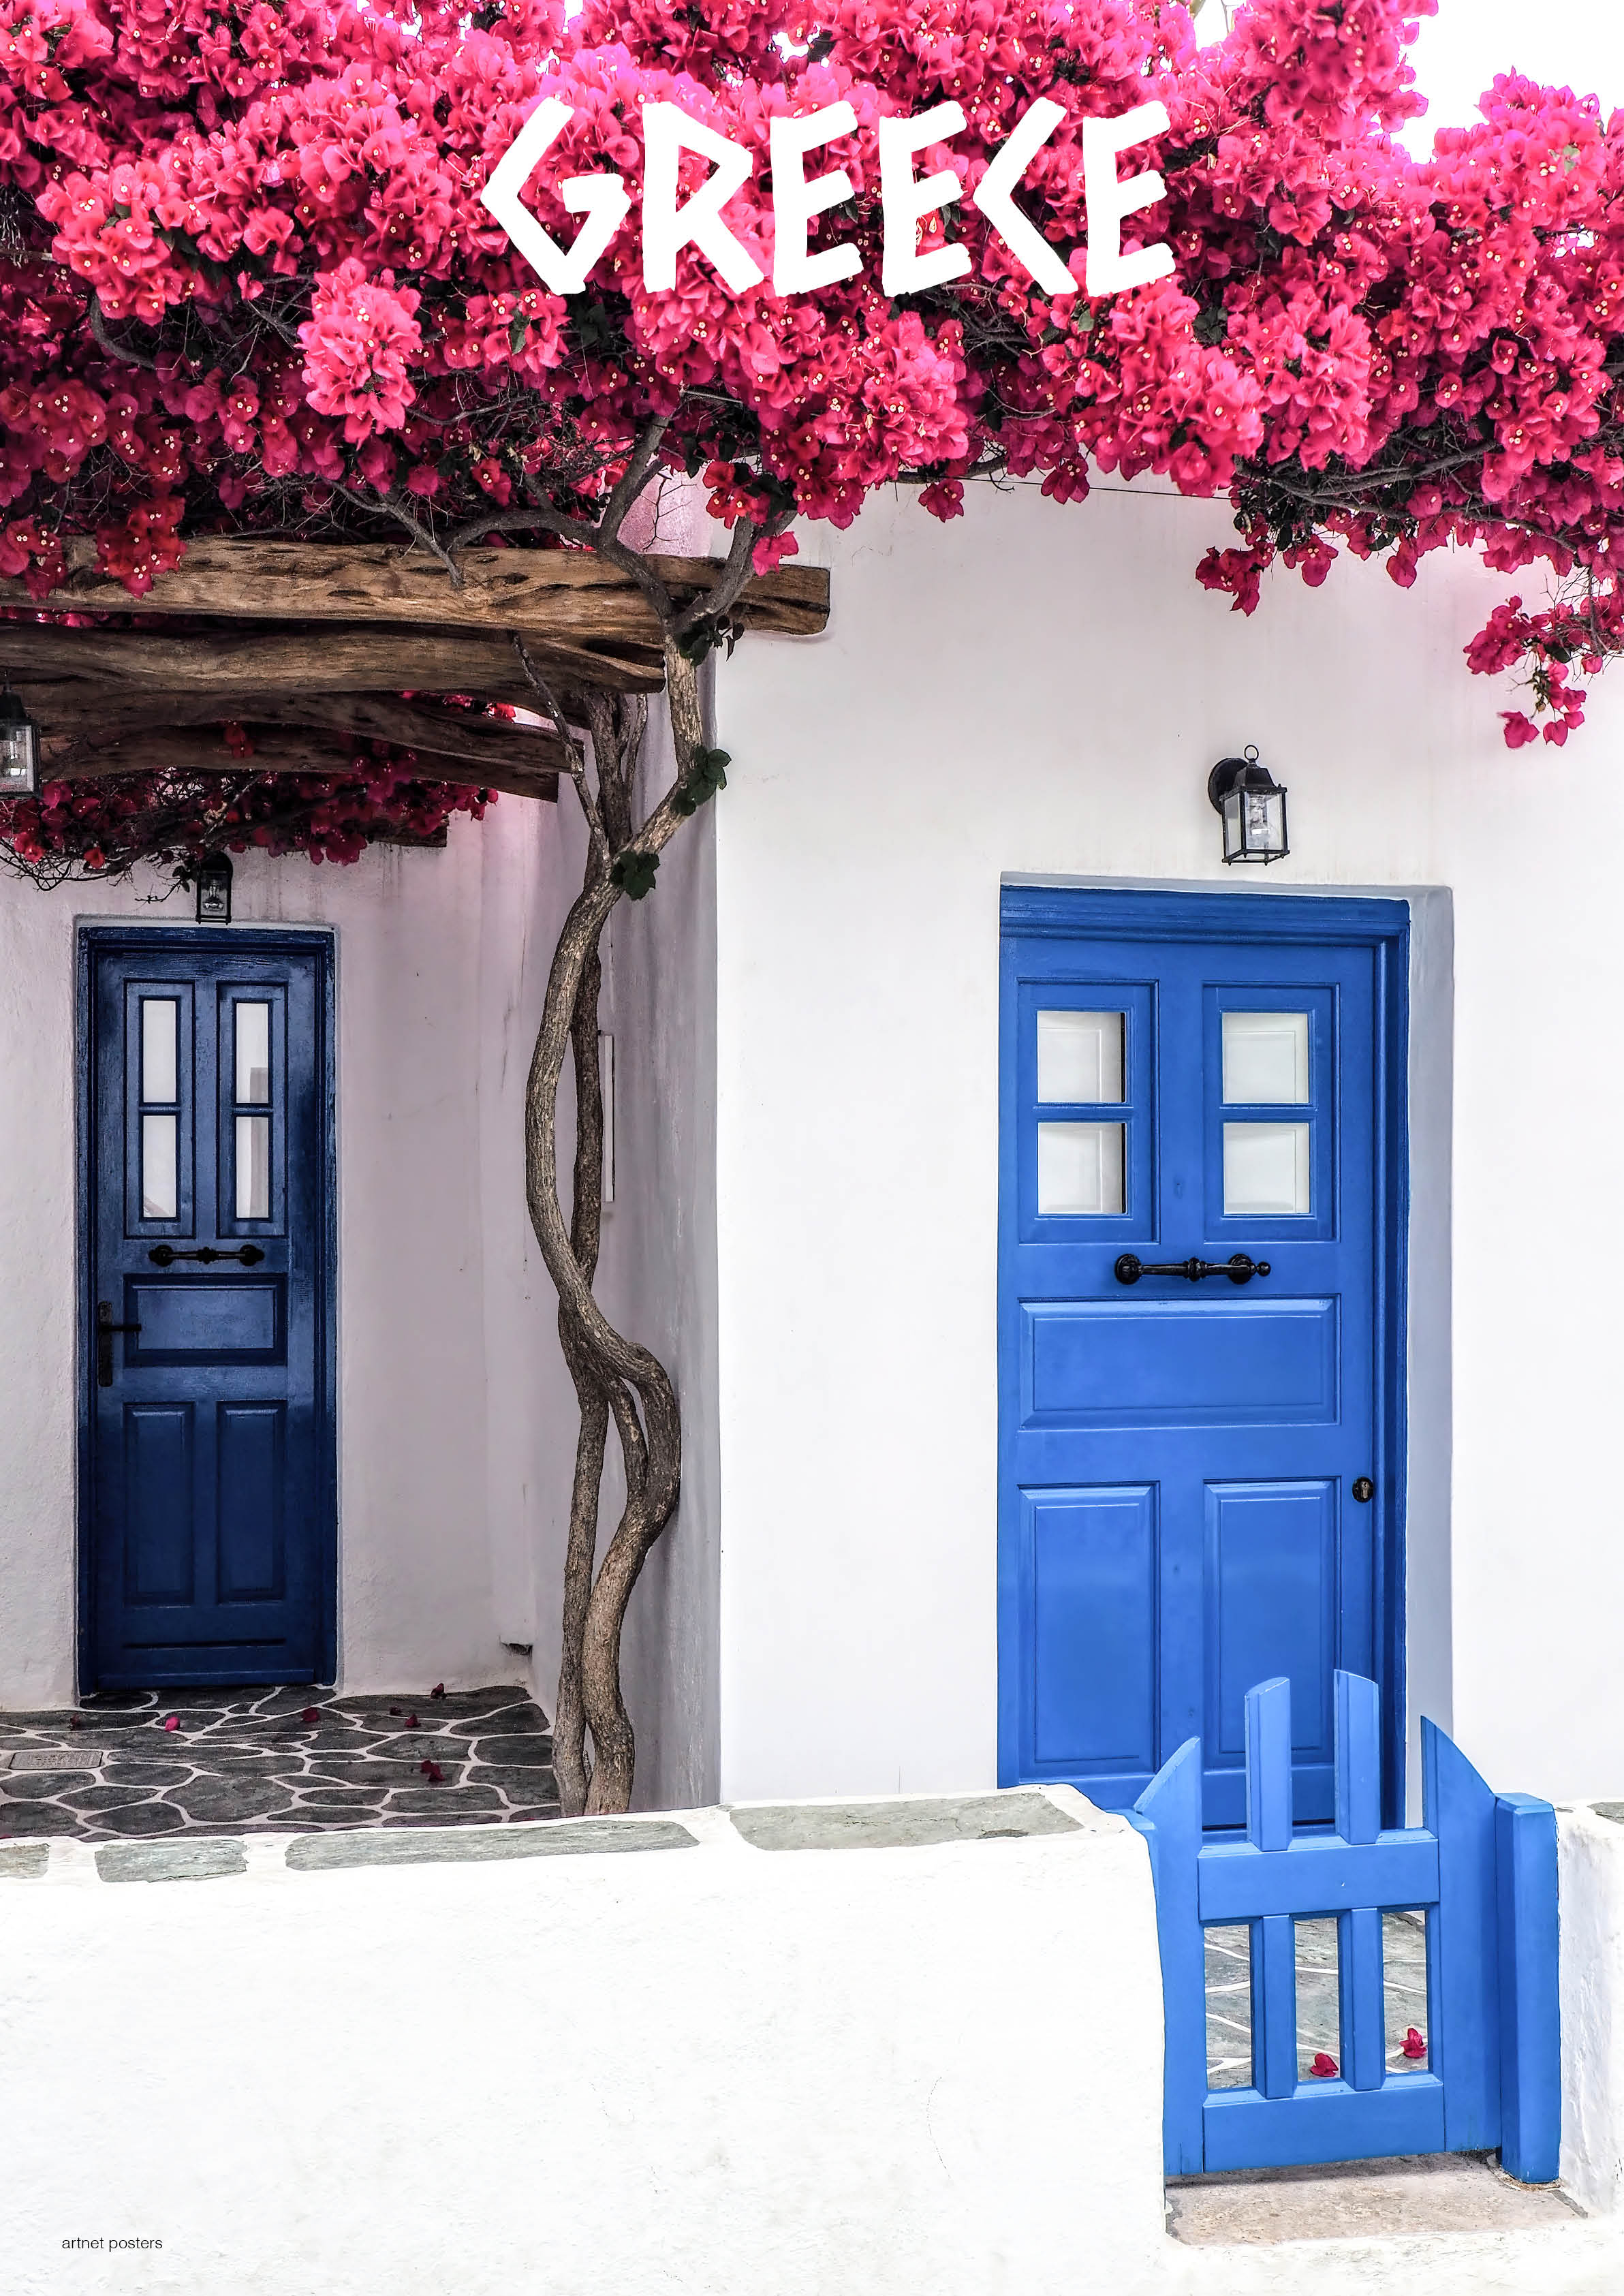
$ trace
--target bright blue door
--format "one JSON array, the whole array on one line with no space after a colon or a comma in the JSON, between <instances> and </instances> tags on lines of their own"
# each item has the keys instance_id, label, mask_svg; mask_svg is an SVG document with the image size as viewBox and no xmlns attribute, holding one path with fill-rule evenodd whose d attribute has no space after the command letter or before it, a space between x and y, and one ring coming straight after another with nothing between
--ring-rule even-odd
<instances>
[{"instance_id":1,"label":"bright blue door","mask_svg":"<svg viewBox=\"0 0 1624 2296\"><path fill-rule=\"evenodd\" d=\"M1205 1824L1244 1824L1244 1694L1266 1677L1291 1679L1296 1822L1329 1821L1333 1812L1333 1684L1339 1668L1382 1684L1392 1744L1402 1745L1398 1336L1405 911L1397 903L1009 890L1004 898L1000 1613L1001 1775L1070 1782L1103 1806L1128 1807L1185 1739L1202 1737Z\"/></svg>"},{"instance_id":2,"label":"bright blue door","mask_svg":"<svg viewBox=\"0 0 1624 2296\"><path fill-rule=\"evenodd\" d=\"M207 931L86 932L82 1021L86 1042L83 1357L86 1404L81 1644L86 1689L331 1680L333 1670L335 1462L332 1402L330 953L320 939Z\"/></svg>"}]
</instances>

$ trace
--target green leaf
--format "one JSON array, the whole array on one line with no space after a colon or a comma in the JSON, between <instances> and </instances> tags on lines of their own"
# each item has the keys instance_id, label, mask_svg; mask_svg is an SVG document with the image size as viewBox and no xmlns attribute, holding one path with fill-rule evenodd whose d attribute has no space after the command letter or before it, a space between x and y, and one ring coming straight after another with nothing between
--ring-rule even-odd
<instances>
[{"instance_id":1,"label":"green leaf","mask_svg":"<svg viewBox=\"0 0 1624 2296\"><path fill-rule=\"evenodd\" d=\"M522 350L528 332L529 322L527 315L518 314L513 321L509 332L510 351L515 355Z\"/></svg>"},{"instance_id":2,"label":"green leaf","mask_svg":"<svg viewBox=\"0 0 1624 2296\"><path fill-rule=\"evenodd\" d=\"M611 866L610 880L633 901L642 900L652 890L659 865L659 854L645 853L633 849L618 855Z\"/></svg>"}]
</instances>

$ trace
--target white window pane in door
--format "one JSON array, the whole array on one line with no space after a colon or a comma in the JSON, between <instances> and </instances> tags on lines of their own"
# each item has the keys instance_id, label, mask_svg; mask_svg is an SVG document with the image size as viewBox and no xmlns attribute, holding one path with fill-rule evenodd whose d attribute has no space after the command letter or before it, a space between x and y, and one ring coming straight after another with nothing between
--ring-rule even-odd
<instances>
[{"instance_id":1,"label":"white window pane in door","mask_svg":"<svg viewBox=\"0 0 1624 2296\"><path fill-rule=\"evenodd\" d=\"M1305 1012L1226 1012L1222 1015L1223 1099L1227 1104L1306 1103L1309 1098L1308 1014Z\"/></svg>"},{"instance_id":2,"label":"white window pane in door","mask_svg":"<svg viewBox=\"0 0 1624 2296\"><path fill-rule=\"evenodd\" d=\"M1229 1218L1308 1215L1311 1210L1311 1165L1310 1127L1307 1122L1276 1124L1240 1122L1223 1125L1224 1213Z\"/></svg>"},{"instance_id":3,"label":"white window pane in door","mask_svg":"<svg viewBox=\"0 0 1624 2296\"><path fill-rule=\"evenodd\" d=\"M1124 1210L1124 1126L1108 1123L1040 1123L1038 1127L1038 1209L1040 1215L1070 1216L1120 1215Z\"/></svg>"},{"instance_id":4,"label":"white window pane in door","mask_svg":"<svg viewBox=\"0 0 1624 2296\"><path fill-rule=\"evenodd\" d=\"M268 1003L240 1001L234 1006L235 1038L235 1097L237 1103L268 1103L270 1097L270 1006Z\"/></svg>"},{"instance_id":5,"label":"white window pane in door","mask_svg":"<svg viewBox=\"0 0 1624 2296\"><path fill-rule=\"evenodd\" d=\"M141 1096L144 1103L174 1103L177 1102L178 1002L170 998L144 998L141 1004Z\"/></svg>"},{"instance_id":6,"label":"white window pane in door","mask_svg":"<svg viewBox=\"0 0 1624 2296\"><path fill-rule=\"evenodd\" d=\"M270 1218L270 1118L256 1116L238 1116L235 1119L235 1217L241 1220L259 1220Z\"/></svg>"},{"instance_id":7,"label":"white window pane in door","mask_svg":"<svg viewBox=\"0 0 1624 2296\"><path fill-rule=\"evenodd\" d=\"M144 1114L141 1119L142 1159L142 1218L152 1220L170 1220L178 1218L177 1156L177 1117L172 1114Z\"/></svg>"},{"instance_id":8,"label":"white window pane in door","mask_svg":"<svg viewBox=\"0 0 1624 2296\"><path fill-rule=\"evenodd\" d=\"M1120 1103L1124 1096L1124 1016L1120 1012L1050 1010L1037 1014L1038 1098L1046 1104Z\"/></svg>"}]
</instances>

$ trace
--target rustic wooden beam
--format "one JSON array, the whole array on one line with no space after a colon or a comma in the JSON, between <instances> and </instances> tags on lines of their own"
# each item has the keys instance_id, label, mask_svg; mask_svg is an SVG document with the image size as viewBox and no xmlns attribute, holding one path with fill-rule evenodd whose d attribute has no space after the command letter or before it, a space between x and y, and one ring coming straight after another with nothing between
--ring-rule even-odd
<instances>
[{"instance_id":1,"label":"rustic wooden beam","mask_svg":"<svg viewBox=\"0 0 1624 2296\"><path fill-rule=\"evenodd\" d=\"M562 745L554 733L477 715L468 710L373 694L170 694L137 688L105 690L99 716L73 732L46 725L41 760L53 777L69 777L112 742L171 727L255 723L321 730L384 742L439 758L451 758L489 770L554 776L566 762Z\"/></svg>"},{"instance_id":2,"label":"rustic wooden beam","mask_svg":"<svg viewBox=\"0 0 1624 2296\"><path fill-rule=\"evenodd\" d=\"M501 634L372 624L258 627L226 623L183 635L0 620L0 662L43 725L70 722L76 710L94 720L100 703L90 680L208 693L292 692L468 693L532 705L537 701L511 637ZM594 685L627 691L658 692L664 680L658 647L622 646L616 654L529 644L532 662L551 685L565 689Z\"/></svg>"},{"instance_id":3,"label":"rustic wooden beam","mask_svg":"<svg viewBox=\"0 0 1624 2296\"><path fill-rule=\"evenodd\" d=\"M333 740L324 741L297 729L250 726L247 728L255 753L245 758L227 751L217 731L193 728L136 733L74 763L70 773L54 772L47 763L44 777L77 782L161 771L213 775L249 773L351 776L354 750ZM425 758L422 782L488 790L546 801L556 799L557 775L509 768L485 769L455 759Z\"/></svg>"},{"instance_id":4,"label":"rustic wooden beam","mask_svg":"<svg viewBox=\"0 0 1624 2296\"><path fill-rule=\"evenodd\" d=\"M460 554L461 587L454 587L447 569L425 552L389 544L322 544L249 536L193 538L179 568L161 574L140 599L96 568L94 539L72 537L63 545L68 570L62 586L35 602L19 579L0 580L0 604L26 610L112 611L123 614L197 614L266 621L372 621L521 633L545 642L659 644L657 620L634 580L591 550L472 549ZM825 627L830 605L827 570L790 564L750 582L732 611L744 627L783 635L813 635ZM713 584L722 570L718 561L658 556L652 562L675 596L686 603Z\"/></svg>"}]
</instances>

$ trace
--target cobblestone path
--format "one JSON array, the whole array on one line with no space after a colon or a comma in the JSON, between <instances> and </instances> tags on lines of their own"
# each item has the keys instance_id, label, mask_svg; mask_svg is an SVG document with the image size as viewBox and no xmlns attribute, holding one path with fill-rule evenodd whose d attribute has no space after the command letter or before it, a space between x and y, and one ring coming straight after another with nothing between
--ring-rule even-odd
<instances>
[{"instance_id":1,"label":"cobblestone path","mask_svg":"<svg viewBox=\"0 0 1624 2296\"><path fill-rule=\"evenodd\" d=\"M64 1836L86 1841L378 1826L491 1824L559 1815L546 1718L514 1685L431 1695L428 1692L332 1699L308 1689L101 1693L70 1713L0 1711L0 1841Z\"/></svg>"}]
</instances>

